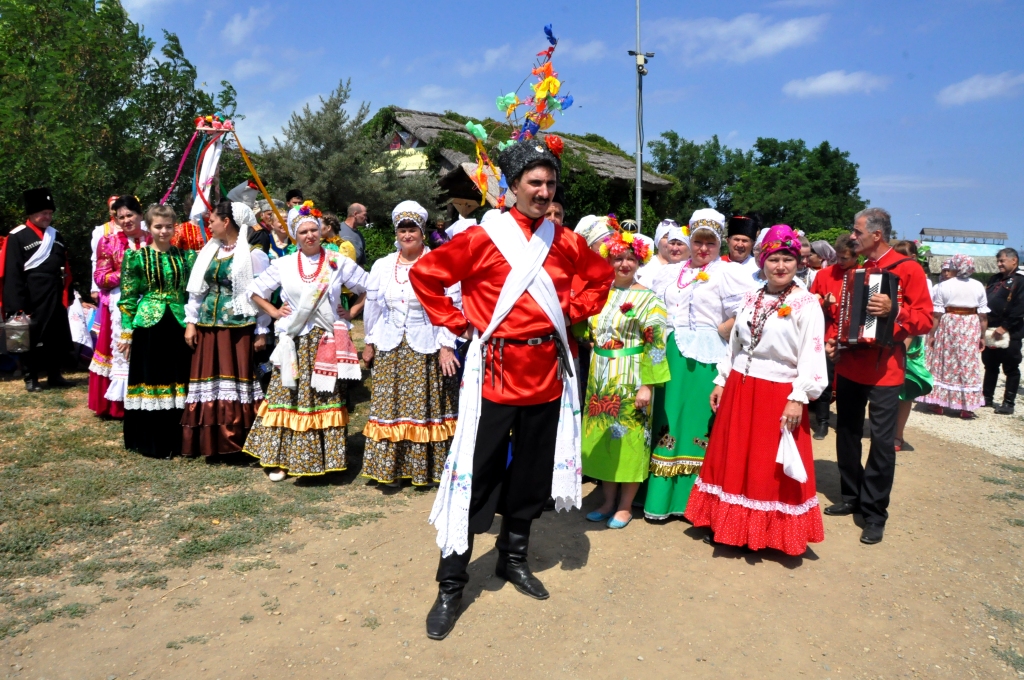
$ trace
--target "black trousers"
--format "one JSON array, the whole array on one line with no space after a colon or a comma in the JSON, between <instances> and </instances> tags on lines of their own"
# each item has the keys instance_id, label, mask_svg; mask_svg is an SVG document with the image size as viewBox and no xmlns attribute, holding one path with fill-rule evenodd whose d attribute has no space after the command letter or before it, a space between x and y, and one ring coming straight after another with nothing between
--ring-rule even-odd
<instances>
[{"instance_id":1,"label":"black trousers","mask_svg":"<svg viewBox=\"0 0 1024 680\"><path fill-rule=\"evenodd\" d=\"M39 328L30 328L30 337L32 345L30 351L22 355L22 370L26 380L31 379L37 380L45 374L48 378L61 378L62 369L67 362L72 345L70 329L66 308L59 304L47 320L41 323Z\"/></svg>"},{"instance_id":2,"label":"black trousers","mask_svg":"<svg viewBox=\"0 0 1024 680\"><path fill-rule=\"evenodd\" d=\"M471 496L469 530L473 535L489 531L496 512L509 519L530 521L541 516L545 502L550 497L560 400L537 405L517 406L501 404L483 399L475 448ZM508 462L508 447L511 431L512 461Z\"/></svg>"},{"instance_id":3,"label":"black trousers","mask_svg":"<svg viewBox=\"0 0 1024 680\"><path fill-rule=\"evenodd\" d=\"M834 362L827 359L827 370L828 384L826 388L818 398L809 402L809 412L815 415L817 424L824 422L828 422L830 414L830 409L835 378L834 371Z\"/></svg>"},{"instance_id":4,"label":"black trousers","mask_svg":"<svg viewBox=\"0 0 1024 680\"><path fill-rule=\"evenodd\" d=\"M994 401L994 395L1001 367L1006 376L1006 381L1003 402L1014 406L1021 375L1020 366L1022 359L1022 339L1010 340L1009 348L986 348L982 353L982 359L985 369L983 387L983 395L987 400Z\"/></svg>"},{"instance_id":5,"label":"black trousers","mask_svg":"<svg viewBox=\"0 0 1024 680\"><path fill-rule=\"evenodd\" d=\"M843 501L859 507L866 523L884 525L888 517L887 509L894 478L896 455L894 441L899 401L902 385L892 386L863 385L838 375L836 379L837 411L836 446ZM868 410L870 434L870 447L866 466L862 464L862 437L866 406Z\"/></svg>"}]
</instances>

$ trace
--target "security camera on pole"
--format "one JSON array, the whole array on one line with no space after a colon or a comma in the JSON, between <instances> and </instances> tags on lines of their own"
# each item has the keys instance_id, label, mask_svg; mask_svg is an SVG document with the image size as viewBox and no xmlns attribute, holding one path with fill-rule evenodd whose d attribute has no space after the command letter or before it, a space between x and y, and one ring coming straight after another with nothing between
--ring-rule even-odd
<instances>
[{"instance_id":1,"label":"security camera on pole","mask_svg":"<svg viewBox=\"0 0 1024 680\"><path fill-rule=\"evenodd\" d=\"M643 136L643 114L642 91L643 77L649 73L646 67L647 60L655 56L653 52L645 53L641 51L640 18L640 0L636 0L636 50L627 52L630 56L634 56L636 60L637 80L636 109L636 194L635 220L637 224L637 231L641 231L642 223L642 158Z\"/></svg>"}]
</instances>

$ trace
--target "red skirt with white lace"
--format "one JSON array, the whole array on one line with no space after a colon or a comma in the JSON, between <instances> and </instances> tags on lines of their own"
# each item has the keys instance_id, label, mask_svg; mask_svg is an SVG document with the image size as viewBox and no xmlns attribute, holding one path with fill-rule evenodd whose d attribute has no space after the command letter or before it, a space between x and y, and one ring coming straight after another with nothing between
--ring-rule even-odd
<instances>
[{"instance_id":1,"label":"red skirt with white lace","mask_svg":"<svg viewBox=\"0 0 1024 680\"><path fill-rule=\"evenodd\" d=\"M690 497L685 516L696 526L710 526L716 542L755 549L773 548L791 555L802 555L808 544L824 541L823 523L816 493L813 454L806 406L800 425L794 436L808 479L804 484L784 475L782 465L776 462L781 434L780 419L792 387L791 383L778 383L742 375L733 371L728 378L714 424L703 466Z\"/></svg>"}]
</instances>

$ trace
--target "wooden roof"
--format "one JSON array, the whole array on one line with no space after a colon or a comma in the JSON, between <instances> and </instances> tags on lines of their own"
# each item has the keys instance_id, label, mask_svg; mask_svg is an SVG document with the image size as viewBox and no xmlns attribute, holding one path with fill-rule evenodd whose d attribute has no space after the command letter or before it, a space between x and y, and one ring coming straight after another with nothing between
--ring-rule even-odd
<instances>
[{"instance_id":1,"label":"wooden roof","mask_svg":"<svg viewBox=\"0 0 1024 680\"><path fill-rule=\"evenodd\" d=\"M589 164L597 175L605 179L624 184L633 182L635 178L635 164L633 160L616 154L607 152L585 143L563 137L564 145L573 151L585 155ZM442 130L464 135L469 140L473 139L464 127L453 121L443 118L441 114L395 108L395 120L406 130L424 142L431 143ZM450 166L443 169L442 177L452 170L464 168L464 164L469 163L475 167L475 161L461 152L444 149L440 152ZM667 191L672 185L671 181L645 170L642 176L643 190L648 191ZM547 136L541 132L540 138Z\"/></svg>"},{"instance_id":2,"label":"wooden roof","mask_svg":"<svg viewBox=\"0 0 1024 680\"><path fill-rule=\"evenodd\" d=\"M1002 232L974 231L968 230L935 229L928 228L922 228L919 234L924 237L932 237L942 239L950 238L957 239L968 239L974 241L983 240L981 241L996 240L1006 241L1009 234ZM924 240L933 240L931 239L921 239Z\"/></svg>"}]
</instances>

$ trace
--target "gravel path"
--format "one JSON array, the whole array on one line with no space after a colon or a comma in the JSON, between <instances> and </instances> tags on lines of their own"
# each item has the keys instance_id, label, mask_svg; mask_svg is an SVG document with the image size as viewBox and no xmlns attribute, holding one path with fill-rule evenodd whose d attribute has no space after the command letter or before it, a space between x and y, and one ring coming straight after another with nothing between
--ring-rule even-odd
<instances>
[{"instance_id":1,"label":"gravel path","mask_svg":"<svg viewBox=\"0 0 1024 680\"><path fill-rule=\"evenodd\" d=\"M913 444L916 441L913 430L924 431L935 437L951 442L978 447L996 456L1015 459L1024 459L1024 400L1019 390L1015 415L996 415L992 408L983 408L976 412L976 417L971 420L960 419L958 411L952 414L936 415L928 411L925 405L917 404L908 422L907 440ZM998 399L1003 395L1004 381L1001 377L995 393Z\"/></svg>"}]
</instances>

